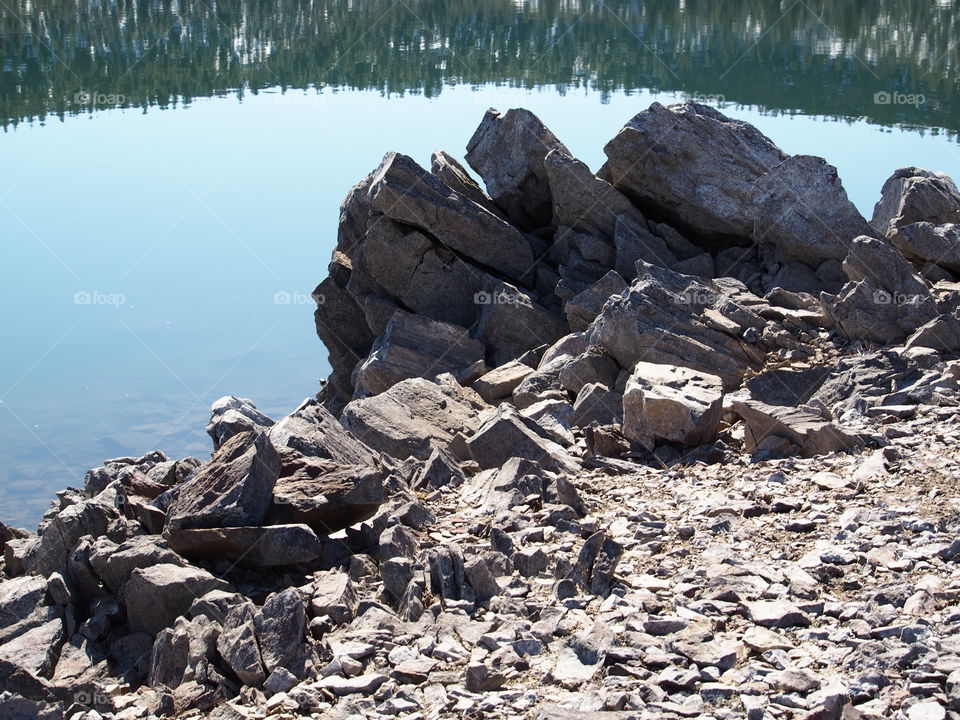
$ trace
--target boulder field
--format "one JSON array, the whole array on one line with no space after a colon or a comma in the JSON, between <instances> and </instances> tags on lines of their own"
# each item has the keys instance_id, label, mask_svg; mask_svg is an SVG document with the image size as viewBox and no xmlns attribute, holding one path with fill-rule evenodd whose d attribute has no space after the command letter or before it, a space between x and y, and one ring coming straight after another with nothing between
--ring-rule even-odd
<instances>
[{"instance_id":1,"label":"boulder field","mask_svg":"<svg viewBox=\"0 0 960 720\"><path fill-rule=\"evenodd\" d=\"M172 459L160 451L106 461L58 496L34 533L0 524L0 718L31 720L470 718L550 720L763 720L960 720L960 193L949 176L912 167L899 169L883 184L872 219L863 218L847 197L835 168L819 157L787 155L755 128L703 105L688 103L641 111L604 147L607 162L594 174L529 110L488 111L467 146L465 160L481 182L449 152L435 151L429 170L393 151L345 197L329 273L316 289L316 332L329 350L332 372L320 393L277 421L241 397L222 397L210 409L211 457Z\"/></svg>"}]
</instances>

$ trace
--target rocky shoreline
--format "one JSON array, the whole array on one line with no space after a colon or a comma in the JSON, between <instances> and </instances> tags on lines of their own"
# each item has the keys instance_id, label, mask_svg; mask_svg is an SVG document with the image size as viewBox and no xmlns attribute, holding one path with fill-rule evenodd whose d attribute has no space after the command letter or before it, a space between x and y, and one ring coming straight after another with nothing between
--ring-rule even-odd
<instances>
[{"instance_id":1,"label":"rocky shoreline","mask_svg":"<svg viewBox=\"0 0 960 720\"><path fill-rule=\"evenodd\" d=\"M328 277L315 290L317 332L329 350L333 372L320 393L277 421L240 397L221 398L210 411L211 458L172 460L160 452L109 461L60 494L34 533L0 525L0 717L87 720L158 718L520 718L597 720L639 718L960 719L960 194L950 177L906 167L889 177L869 223L850 203L834 168L820 158L786 155L757 130L703 105L687 103L638 113L604 148L608 161L595 176L528 110L488 111L467 146L466 161L484 182L482 188L453 156L437 150L429 171L395 152L347 194Z\"/></svg>"}]
</instances>

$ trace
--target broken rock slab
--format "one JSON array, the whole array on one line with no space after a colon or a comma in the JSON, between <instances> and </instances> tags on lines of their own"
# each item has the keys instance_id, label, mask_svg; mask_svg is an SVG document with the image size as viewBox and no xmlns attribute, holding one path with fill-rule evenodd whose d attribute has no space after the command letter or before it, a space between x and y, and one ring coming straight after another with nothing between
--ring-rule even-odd
<instances>
[{"instance_id":1,"label":"broken rock slab","mask_svg":"<svg viewBox=\"0 0 960 720\"><path fill-rule=\"evenodd\" d=\"M633 369L623 395L623 433L627 438L652 450L656 440L673 442L694 446L709 442L715 437L721 418L724 393L721 379L717 376L677 366L638 362Z\"/></svg>"},{"instance_id":2,"label":"broken rock slab","mask_svg":"<svg viewBox=\"0 0 960 720\"><path fill-rule=\"evenodd\" d=\"M792 407L768 405L752 399L735 399L731 409L745 421L745 449L752 454L765 449L775 455L799 454L808 457L850 450L862 444L860 438L843 430L836 425L808 412Z\"/></svg>"},{"instance_id":3,"label":"broken rock slab","mask_svg":"<svg viewBox=\"0 0 960 720\"><path fill-rule=\"evenodd\" d=\"M211 407L211 418L205 430L213 441L215 450L230 438L242 432L258 432L266 430L274 425L274 421L257 409L251 400L234 396L226 396L214 401Z\"/></svg>"},{"instance_id":4,"label":"broken rock slab","mask_svg":"<svg viewBox=\"0 0 960 720\"><path fill-rule=\"evenodd\" d=\"M193 601L214 589L229 590L229 585L203 569L167 564L133 570L125 587L124 596L130 630L155 635L165 628L172 626L176 618L186 613Z\"/></svg>"},{"instance_id":5,"label":"broken rock slab","mask_svg":"<svg viewBox=\"0 0 960 720\"><path fill-rule=\"evenodd\" d=\"M490 468L501 467L512 458L522 458L540 463L546 468L563 472L574 472L578 464L562 447L533 431L515 409L508 405L503 405L486 418L467 441L470 452L481 468Z\"/></svg>"},{"instance_id":6,"label":"broken rock slab","mask_svg":"<svg viewBox=\"0 0 960 720\"><path fill-rule=\"evenodd\" d=\"M261 527L242 527L187 529L173 529L168 531L167 538L171 548L186 558L212 560L225 559L246 567L272 567L308 563L321 555L323 548L321 541L310 527L300 524L288 525L272 525Z\"/></svg>"},{"instance_id":7,"label":"broken rock slab","mask_svg":"<svg viewBox=\"0 0 960 720\"><path fill-rule=\"evenodd\" d=\"M950 177L943 173L930 171L915 167L905 167L897 169L883 185L880 200L875 207L871 224L878 232L889 237L905 226L920 222L927 222L936 225L947 223L960 223L960 192Z\"/></svg>"}]
</instances>

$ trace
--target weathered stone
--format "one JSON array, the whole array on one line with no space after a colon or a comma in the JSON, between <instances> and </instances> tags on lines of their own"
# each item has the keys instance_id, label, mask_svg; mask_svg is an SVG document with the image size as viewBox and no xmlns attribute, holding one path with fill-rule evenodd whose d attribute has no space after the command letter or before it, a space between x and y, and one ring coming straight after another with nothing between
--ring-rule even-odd
<instances>
[{"instance_id":1,"label":"weathered stone","mask_svg":"<svg viewBox=\"0 0 960 720\"><path fill-rule=\"evenodd\" d=\"M369 355L358 368L355 375L356 395L362 397L380 394L401 381L411 378L433 379L447 371L460 378L472 366L484 357L484 346L480 341L470 338L467 328L433 320L424 316L397 311L389 321L383 333L375 342Z\"/></svg>"},{"instance_id":2,"label":"weathered stone","mask_svg":"<svg viewBox=\"0 0 960 720\"><path fill-rule=\"evenodd\" d=\"M435 448L417 473L413 483L414 489L429 489L443 487L449 485L456 486L465 481L465 474L453 456L441 449Z\"/></svg>"},{"instance_id":3,"label":"weathered stone","mask_svg":"<svg viewBox=\"0 0 960 720\"><path fill-rule=\"evenodd\" d=\"M921 327L908 338L905 344L905 348L929 348L944 353L957 352L960 348L960 318L953 315L944 315L930 321Z\"/></svg>"},{"instance_id":4,"label":"weathered stone","mask_svg":"<svg viewBox=\"0 0 960 720\"><path fill-rule=\"evenodd\" d=\"M37 677L50 677L56 665L60 650L65 638L63 622L58 618L32 628L0 645L0 659L7 661Z\"/></svg>"},{"instance_id":5,"label":"weathered stone","mask_svg":"<svg viewBox=\"0 0 960 720\"><path fill-rule=\"evenodd\" d=\"M106 460L101 467L89 470L84 477L84 490L88 497L92 497L102 492L111 483L119 479L120 473L124 470L134 469L144 473L150 470L158 464L169 462L169 458L161 451L154 451L138 458L130 457L124 457Z\"/></svg>"},{"instance_id":6,"label":"weathered stone","mask_svg":"<svg viewBox=\"0 0 960 720\"><path fill-rule=\"evenodd\" d=\"M853 237L877 235L849 200L835 169L820 157L796 155L787 158L759 178L753 186L752 201L755 206L755 217L752 237L759 245L769 264L799 262L815 268L828 259L842 260L847 256ZM795 286L785 287L790 290L801 289Z\"/></svg>"},{"instance_id":7,"label":"weathered stone","mask_svg":"<svg viewBox=\"0 0 960 720\"><path fill-rule=\"evenodd\" d=\"M494 109L489 109L468 144L466 158L467 162L483 179L490 196L512 222L523 230L532 230L550 225L553 207L548 172L545 165L546 155L555 149L569 157L569 151L532 112L524 109L511 109L502 114Z\"/></svg>"},{"instance_id":8,"label":"weathered stone","mask_svg":"<svg viewBox=\"0 0 960 720\"><path fill-rule=\"evenodd\" d=\"M502 467L511 458L523 458L537 462L548 468L570 470L576 466L573 460L562 447L532 431L513 409L504 405L486 419L468 440L467 444L473 457L482 468Z\"/></svg>"},{"instance_id":9,"label":"weathered stone","mask_svg":"<svg viewBox=\"0 0 960 720\"><path fill-rule=\"evenodd\" d=\"M434 382L420 378L402 381L380 395L351 402L344 410L341 420L342 425L370 447L398 459L410 457L427 458L435 448L446 448L457 433L464 432L473 425L479 411L486 406L477 394L461 387L451 378L441 378Z\"/></svg>"},{"instance_id":10,"label":"weathered stone","mask_svg":"<svg viewBox=\"0 0 960 720\"><path fill-rule=\"evenodd\" d=\"M451 188L467 197L496 215L502 216L502 212L493 201L473 179L468 172L453 156L442 150L437 150L432 153L431 160L431 172Z\"/></svg>"},{"instance_id":11,"label":"weathered stone","mask_svg":"<svg viewBox=\"0 0 960 720\"><path fill-rule=\"evenodd\" d=\"M265 433L242 433L231 438L216 452L210 462L174 491L174 497L167 510L167 527L172 528L194 528L257 525L261 523L269 507L273 488L280 471L280 459L269 438Z\"/></svg>"},{"instance_id":12,"label":"weathered stone","mask_svg":"<svg viewBox=\"0 0 960 720\"><path fill-rule=\"evenodd\" d=\"M598 531L588 538L581 549L576 563L566 577L592 593L604 597L609 594L614 573L624 551L622 546L611 538L604 531Z\"/></svg>"},{"instance_id":13,"label":"weathered stone","mask_svg":"<svg viewBox=\"0 0 960 720\"><path fill-rule=\"evenodd\" d=\"M310 458L318 458L332 461L338 465L376 465L377 454L344 429L336 417L313 398L305 399L290 415L279 420L269 431L270 440L281 455L282 466L281 477L290 476L289 465L296 464L299 459L294 453Z\"/></svg>"},{"instance_id":14,"label":"weathered stone","mask_svg":"<svg viewBox=\"0 0 960 720\"><path fill-rule=\"evenodd\" d=\"M588 383L581 388L576 397L573 407L572 425L579 427L584 427L593 424L602 425L620 424L623 420L623 399L622 394L600 383Z\"/></svg>"},{"instance_id":15,"label":"weathered stone","mask_svg":"<svg viewBox=\"0 0 960 720\"><path fill-rule=\"evenodd\" d=\"M0 631L17 625L29 617L38 606L42 605L46 595L47 583L44 577L30 575L9 579L4 579L0 584Z\"/></svg>"},{"instance_id":16,"label":"weathered stone","mask_svg":"<svg viewBox=\"0 0 960 720\"><path fill-rule=\"evenodd\" d=\"M808 616L791 603L780 600L774 601L759 601L745 604L745 611L750 620L756 624L768 628L806 627L811 623Z\"/></svg>"},{"instance_id":17,"label":"weathered stone","mask_svg":"<svg viewBox=\"0 0 960 720\"><path fill-rule=\"evenodd\" d=\"M482 558L476 557L464 562L464 574L473 591L477 603L485 604L493 597L500 594L500 588L486 562Z\"/></svg>"},{"instance_id":18,"label":"weathered stone","mask_svg":"<svg viewBox=\"0 0 960 720\"><path fill-rule=\"evenodd\" d=\"M402 558L413 559L416 554L417 542L413 535L402 525L398 523L386 528L380 536L379 541L379 555L381 562L394 558Z\"/></svg>"},{"instance_id":19,"label":"weathered stone","mask_svg":"<svg viewBox=\"0 0 960 720\"><path fill-rule=\"evenodd\" d=\"M256 687L262 685L267 676L262 660L254 624L256 609L252 603L246 602L232 608L225 619L222 633L217 640L217 650L242 683Z\"/></svg>"},{"instance_id":20,"label":"weathered stone","mask_svg":"<svg viewBox=\"0 0 960 720\"><path fill-rule=\"evenodd\" d=\"M318 577L315 591L310 605L312 614L316 617L325 615L330 617L335 623L342 624L348 623L353 619L358 599L355 587L348 574L335 571Z\"/></svg>"},{"instance_id":21,"label":"weathered stone","mask_svg":"<svg viewBox=\"0 0 960 720\"><path fill-rule=\"evenodd\" d=\"M599 174L641 206L654 209L678 228L690 231L693 235L723 239L732 236L749 237L754 227L753 186L757 179L787 157L767 138L751 125L728 118L713 108L691 102L665 107L658 103L633 118L604 149L608 159Z\"/></svg>"},{"instance_id":22,"label":"weathered stone","mask_svg":"<svg viewBox=\"0 0 960 720\"><path fill-rule=\"evenodd\" d=\"M960 273L960 223L935 225L925 222L919 222L898 228L890 241L907 258L917 263L929 263L945 268L953 273Z\"/></svg>"},{"instance_id":23,"label":"weathered stone","mask_svg":"<svg viewBox=\"0 0 960 720\"><path fill-rule=\"evenodd\" d=\"M175 689L185 682L193 679L198 665L214 661L217 656L216 648L221 629L220 625L202 616L189 620L179 617L173 627L162 630L157 636L152 649L147 684L153 687L164 686L170 689Z\"/></svg>"},{"instance_id":24,"label":"weathered stone","mask_svg":"<svg viewBox=\"0 0 960 720\"><path fill-rule=\"evenodd\" d=\"M346 696L356 694L370 696L388 679L386 675L374 673L347 678L334 675L320 679L313 685L319 689L327 690L337 696Z\"/></svg>"},{"instance_id":25,"label":"weathered stone","mask_svg":"<svg viewBox=\"0 0 960 720\"><path fill-rule=\"evenodd\" d=\"M534 256L529 242L523 234L494 214L449 187L415 163L410 157L396 153L388 153L370 179L369 198L372 207L393 220L420 229L457 253L515 280L523 278L534 266ZM487 184L493 198L497 202L500 197ZM469 153L466 159L473 164Z\"/></svg>"},{"instance_id":26,"label":"weathered stone","mask_svg":"<svg viewBox=\"0 0 960 720\"><path fill-rule=\"evenodd\" d=\"M281 475L274 486L273 499L264 521L270 525L301 524L307 526L320 535L327 535L372 517L386 498L383 483L385 472L376 465L349 465L313 457L291 456L284 454Z\"/></svg>"},{"instance_id":27,"label":"weathered stone","mask_svg":"<svg viewBox=\"0 0 960 720\"><path fill-rule=\"evenodd\" d=\"M155 635L165 628L172 626L176 618L184 614L195 599L214 589L228 589L229 585L203 570L193 567L184 567L165 563L159 565L133 570L125 586L124 597L130 629L134 632L142 632Z\"/></svg>"},{"instance_id":28,"label":"weathered stone","mask_svg":"<svg viewBox=\"0 0 960 720\"><path fill-rule=\"evenodd\" d=\"M164 541L153 536L141 536L128 539L117 547L106 538L100 538L93 544L89 557L89 564L103 582L112 592L117 593L130 577L133 571L139 568L147 568L162 564L185 565L183 558L167 547Z\"/></svg>"},{"instance_id":29,"label":"weathered stone","mask_svg":"<svg viewBox=\"0 0 960 720\"><path fill-rule=\"evenodd\" d=\"M619 295L627 289L627 284L617 271L611 270L606 274L587 288L567 301L564 305L564 310L570 329L574 331L585 331L601 311L605 303L614 295ZM632 275L636 272L634 268Z\"/></svg>"},{"instance_id":30,"label":"weathered stone","mask_svg":"<svg viewBox=\"0 0 960 720\"><path fill-rule=\"evenodd\" d=\"M937 225L945 223L960 223L960 192L949 176L942 173L933 172L914 167L898 168L883 185L881 198L875 207L871 224L879 233L890 236L905 226L920 222L927 222Z\"/></svg>"},{"instance_id":31,"label":"weathered stone","mask_svg":"<svg viewBox=\"0 0 960 720\"><path fill-rule=\"evenodd\" d=\"M233 436L243 432L263 432L274 425L274 421L258 410L251 400L234 396L225 396L215 401L211 407L211 418L205 430L213 441L215 451Z\"/></svg>"},{"instance_id":32,"label":"weathered stone","mask_svg":"<svg viewBox=\"0 0 960 720\"><path fill-rule=\"evenodd\" d=\"M614 360L599 348L594 347L563 365L559 374L560 385L567 391L576 394L586 385L590 383L599 383L609 388L615 387L621 369Z\"/></svg>"},{"instance_id":33,"label":"weathered stone","mask_svg":"<svg viewBox=\"0 0 960 720\"><path fill-rule=\"evenodd\" d=\"M298 591L294 588L290 588L270 596L254 618L256 637L265 670L270 673L280 666L292 670L303 651L304 637L307 619L303 601Z\"/></svg>"},{"instance_id":34,"label":"weathered stone","mask_svg":"<svg viewBox=\"0 0 960 720\"><path fill-rule=\"evenodd\" d=\"M487 347L489 357L494 365L501 365L540 345L550 345L569 331L564 319L536 303L530 295L507 283L500 283L482 298L484 302L475 334Z\"/></svg>"},{"instance_id":35,"label":"weathered stone","mask_svg":"<svg viewBox=\"0 0 960 720\"><path fill-rule=\"evenodd\" d=\"M534 369L516 360L512 360L486 373L471 385L472 389L478 393L485 402L492 405L501 400L509 398L517 386L529 375L533 373Z\"/></svg>"},{"instance_id":36,"label":"weathered stone","mask_svg":"<svg viewBox=\"0 0 960 720\"><path fill-rule=\"evenodd\" d=\"M707 443L715 437L722 413L723 389L721 380L718 376L675 366L638 362L634 367L623 395L623 434L629 439L652 450L656 440L693 445Z\"/></svg>"},{"instance_id":37,"label":"weathered stone","mask_svg":"<svg viewBox=\"0 0 960 720\"><path fill-rule=\"evenodd\" d=\"M171 529L166 536L173 550L187 558L212 560L225 559L245 567L271 567L311 562L322 554L322 544L311 528L302 524L292 524L261 527L241 527L186 529Z\"/></svg>"},{"instance_id":38,"label":"weathered stone","mask_svg":"<svg viewBox=\"0 0 960 720\"><path fill-rule=\"evenodd\" d=\"M795 408L767 405L758 401L737 399L733 403L732 408L744 421L746 427L745 438L746 450L751 453L766 449L775 454L789 454L796 453L808 457L853 449L862 443L860 439L818 416ZM784 447L781 441L785 441L788 445Z\"/></svg>"}]
</instances>

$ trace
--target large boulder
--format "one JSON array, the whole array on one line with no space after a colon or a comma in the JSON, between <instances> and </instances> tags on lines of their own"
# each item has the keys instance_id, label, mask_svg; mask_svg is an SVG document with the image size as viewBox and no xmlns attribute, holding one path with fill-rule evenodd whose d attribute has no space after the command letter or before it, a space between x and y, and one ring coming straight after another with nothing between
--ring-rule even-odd
<instances>
[{"instance_id":1,"label":"large boulder","mask_svg":"<svg viewBox=\"0 0 960 720\"><path fill-rule=\"evenodd\" d=\"M599 174L641 207L648 215L664 219L696 236L722 240L733 236L746 238L754 232L753 186L757 179L787 157L771 141L751 125L731 119L709 106L688 102L665 107L657 102L633 118L604 148L607 160Z\"/></svg>"},{"instance_id":2,"label":"large boulder","mask_svg":"<svg viewBox=\"0 0 960 720\"><path fill-rule=\"evenodd\" d=\"M919 222L898 228L891 238L891 242L905 257L921 265L935 265L946 269L955 274L960 274L960 224L947 224L935 225L928 222Z\"/></svg>"},{"instance_id":3,"label":"large boulder","mask_svg":"<svg viewBox=\"0 0 960 720\"><path fill-rule=\"evenodd\" d=\"M371 448L398 459L413 457L425 460L435 448L445 449L457 433L463 433L472 428L479 412L487 406L475 392L461 387L451 376L442 376L435 381L417 378L402 381L380 395L353 401L346 406L340 419L343 426Z\"/></svg>"},{"instance_id":4,"label":"large boulder","mask_svg":"<svg viewBox=\"0 0 960 720\"><path fill-rule=\"evenodd\" d=\"M755 206L753 237L764 253L768 264L799 262L815 268L828 259L843 260L847 255L852 239L859 236L873 236L877 235L849 199L835 168L819 157L798 155L787 158L759 178L753 186L752 201ZM791 290L802 288L786 287Z\"/></svg>"},{"instance_id":5,"label":"large boulder","mask_svg":"<svg viewBox=\"0 0 960 720\"><path fill-rule=\"evenodd\" d=\"M577 468L576 462L561 446L539 434L539 426L522 418L511 406L505 404L490 414L479 426L476 431L467 441L470 452L481 468L489 468L500 467L511 458L521 458L540 463L544 467L553 470L572 472Z\"/></svg>"},{"instance_id":6,"label":"large boulder","mask_svg":"<svg viewBox=\"0 0 960 720\"><path fill-rule=\"evenodd\" d=\"M234 396L225 396L215 401L211 407L211 418L205 430L213 441L215 451L231 437L242 432L263 431L273 426L274 421L258 410L251 400Z\"/></svg>"},{"instance_id":7,"label":"large boulder","mask_svg":"<svg viewBox=\"0 0 960 720\"><path fill-rule=\"evenodd\" d=\"M530 295L507 283L500 283L481 299L485 302L475 334L486 346L493 365L500 365L520 356L527 351L543 345L550 345L569 331L564 319L536 303ZM452 349L448 347L447 353L460 351L459 347Z\"/></svg>"},{"instance_id":8,"label":"large boulder","mask_svg":"<svg viewBox=\"0 0 960 720\"><path fill-rule=\"evenodd\" d=\"M861 440L832 423L806 411L791 407L770 405L748 398L737 398L732 404L733 411L743 419L745 426L745 446L747 451L753 453L764 451L772 455L786 455L799 454L805 457L810 457L854 449L861 444Z\"/></svg>"},{"instance_id":9,"label":"large boulder","mask_svg":"<svg viewBox=\"0 0 960 720\"><path fill-rule=\"evenodd\" d=\"M173 497L167 509L167 528L201 528L257 525L261 523L269 507L274 485L280 472L281 462L278 454L266 433L247 432L232 437L215 453L210 462L183 484L174 489Z\"/></svg>"},{"instance_id":10,"label":"large boulder","mask_svg":"<svg viewBox=\"0 0 960 720\"><path fill-rule=\"evenodd\" d=\"M265 519L268 524L302 523L320 534L326 535L370 518L386 499L383 483L385 473L377 464L347 465L335 461L299 456L285 459L283 470L274 488L272 502Z\"/></svg>"},{"instance_id":11,"label":"large boulder","mask_svg":"<svg viewBox=\"0 0 960 720\"><path fill-rule=\"evenodd\" d=\"M382 393L400 381L420 377L431 379L448 371L460 378L473 366L484 358L485 350L483 343L470 337L467 328L433 320L424 316L398 311L392 316L383 334L374 344L370 354L357 370L355 378L357 396L362 397Z\"/></svg>"},{"instance_id":12,"label":"large boulder","mask_svg":"<svg viewBox=\"0 0 960 720\"><path fill-rule=\"evenodd\" d=\"M513 360L485 373L470 386L489 404L495 404L499 401L510 397L518 385L528 376L534 372L533 368L517 360Z\"/></svg>"},{"instance_id":13,"label":"large boulder","mask_svg":"<svg viewBox=\"0 0 960 720\"><path fill-rule=\"evenodd\" d=\"M625 437L652 450L656 440L674 442L693 446L709 442L715 437L722 414L723 384L718 376L681 367L640 362L634 366L623 395L623 432Z\"/></svg>"},{"instance_id":14,"label":"large boulder","mask_svg":"<svg viewBox=\"0 0 960 720\"><path fill-rule=\"evenodd\" d=\"M225 559L246 567L261 568L307 563L319 557L323 550L322 543L310 527L300 524L243 527L182 529L173 529L168 532L167 539L171 548L184 557L203 560L214 560Z\"/></svg>"},{"instance_id":15,"label":"large boulder","mask_svg":"<svg viewBox=\"0 0 960 720\"><path fill-rule=\"evenodd\" d=\"M131 573L123 594L126 606L128 622L131 632L142 632L155 635L165 628L171 627L177 618L185 614L194 600L215 589L227 590L230 585L197 567L172 565L165 563L145 568L138 568Z\"/></svg>"},{"instance_id":16,"label":"large boulder","mask_svg":"<svg viewBox=\"0 0 960 720\"><path fill-rule=\"evenodd\" d=\"M567 301L564 305L564 312L567 318L569 328L573 331L582 331L587 329L600 312L609 298L622 292L628 287L626 282L616 270L612 270L587 288Z\"/></svg>"},{"instance_id":17,"label":"large boulder","mask_svg":"<svg viewBox=\"0 0 960 720\"><path fill-rule=\"evenodd\" d=\"M553 205L550 188L550 180L544 161L549 151L558 150L569 157L569 151L535 115L526 109L511 109L502 114L496 110L489 109L468 144L466 158L467 162L483 179L490 197L512 222L523 230L533 230L551 225Z\"/></svg>"},{"instance_id":18,"label":"large boulder","mask_svg":"<svg viewBox=\"0 0 960 720\"><path fill-rule=\"evenodd\" d=\"M896 170L883 186L880 200L875 207L871 224L880 234L891 236L905 226L919 222L928 222L936 225L948 223L960 223L960 192L950 177L943 173L934 172L914 167L904 167Z\"/></svg>"},{"instance_id":19,"label":"large boulder","mask_svg":"<svg viewBox=\"0 0 960 720\"><path fill-rule=\"evenodd\" d=\"M136 471L147 474L157 465L170 463L169 458L161 451L154 451L139 457L124 457L105 460L102 466L87 471L84 478L84 490L87 497L92 497L100 493L111 483L119 479L125 472Z\"/></svg>"},{"instance_id":20,"label":"large boulder","mask_svg":"<svg viewBox=\"0 0 960 720\"><path fill-rule=\"evenodd\" d=\"M301 461L299 456L328 461L338 465L374 465L378 462L376 453L348 432L330 412L314 399L310 398L303 401L296 410L276 423L269 433L270 440L280 454L283 467L281 477L290 475L288 466Z\"/></svg>"},{"instance_id":21,"label":"large boulder","mask_svg":"<svg viewBox=\"0 0 960 720\"><path fill-rule=\"evenodd\" d=\"M408 156L396 153L388 153L377 170L371 175L368 194L371 207L392 220L419 229L453 251L483 266L491 268L514 280L519 280L528 274L534 264L534 256L529 241L522 233L486 209L451 188L422 168Z\"/></svg>"}]
</instances>

